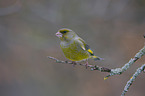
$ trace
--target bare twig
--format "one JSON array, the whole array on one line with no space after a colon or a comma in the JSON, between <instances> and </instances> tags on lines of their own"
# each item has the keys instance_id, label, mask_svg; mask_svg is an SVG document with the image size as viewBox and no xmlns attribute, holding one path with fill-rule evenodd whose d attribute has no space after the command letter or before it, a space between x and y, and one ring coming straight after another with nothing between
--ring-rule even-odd
<instances>
[{"instance_id":1,"label":"bare twig","mask_svg":"<svg viewBox=\"0 0 145 96\"><path fill-rule=\"evenodd\" d=\"M101 67L94 65L87 65L87 67L90 67L92 71L95 70L97 70L103 72L110 72L111 70L111 69L103 67ZM58 63L72 64L74 63L66 61L59 60L56 58L49 56L48 57L48 58L54 60ZM77 65L86 66L86 64L78 63L74 64Z\"/></svg>"},{"instance_id":2,"label":"bare twig","mask_svg":"<svg viewBox=\"0 0 145 96\"><path fill-rule=\"evenodd\" d=\"M140 58L144 55L145 55L145 46L133 57L135 58L131 58L128 63L127 63L121 68L119 68L111 69L110 74L104 78L106 79L111 76L115 75L119 75L126 71L129 67L130 69L131 64L132 65Z\"/></svg>"},{"instance_id":3,"label":"bare twig","mask_svg":"<svg viewBox=\"0 0 145 96\"><path fill-rule=\"evenodd\" d=\"M125 87L124 88L123 92L122 92L121 96L125 96L125 94L128 90L131 85L132 85L133 81L135 81L136 77L143 71L144 71L145 67L145 64L144 64L139 68L137 70L130 79L127 83Z\"/></svg>"}]
</instances>

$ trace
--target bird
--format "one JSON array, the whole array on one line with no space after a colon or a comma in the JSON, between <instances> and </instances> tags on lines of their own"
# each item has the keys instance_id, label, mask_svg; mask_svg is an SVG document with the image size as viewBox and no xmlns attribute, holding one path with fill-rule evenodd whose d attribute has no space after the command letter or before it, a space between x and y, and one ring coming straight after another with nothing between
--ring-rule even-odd
<instances>
[{"instance_id":1,"label":"bird","mask_svg":"<svg viewBox=\"0 0 145 96\"><path fill-rule=\"evenodd\" d=\"M73 31L70 29L66 28L62 28L61 29L60 28L56 34L56 36L60 39L61 43L60 41L60 47L62 50L66 58L72 61L73 64L76 64L76 62L83 61L85 60L86 62L86 69L88 65L88 59L91 58L95 60L95 61L98 60L102 60L104 59L97 56L95 56L93 51L91 49L89 45L80 37Z\"/></svg>"}]
</instances>

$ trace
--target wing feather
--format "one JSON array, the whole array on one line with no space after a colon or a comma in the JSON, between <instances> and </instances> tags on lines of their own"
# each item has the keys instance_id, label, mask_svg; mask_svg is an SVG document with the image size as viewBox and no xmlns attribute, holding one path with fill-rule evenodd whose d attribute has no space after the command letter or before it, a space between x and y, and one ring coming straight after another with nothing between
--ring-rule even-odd
<instances>
[{"instance_id":1,"label":"wing feather","mask_svg":"<svg viewBox=\"0 0 145 96\"><path fill-rule=\"evenodd\" d=\"M83 39L79 38L79 42L80 41L83 43L81 47L82 47L82 49L87 51L90 55L94 55L93 51L91 50L89 45L87 45Z\"/></svg>"}]
</instances>

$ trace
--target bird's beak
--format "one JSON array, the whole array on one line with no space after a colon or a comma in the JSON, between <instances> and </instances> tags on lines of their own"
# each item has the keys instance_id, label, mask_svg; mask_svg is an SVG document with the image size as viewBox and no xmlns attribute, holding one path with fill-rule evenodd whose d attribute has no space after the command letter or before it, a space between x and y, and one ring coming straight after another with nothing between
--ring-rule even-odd
<instances>
[{"instance_id":1,"label":"bird's beak","mask_svg":"<svg viewBox=\"0 0 145 96\"><path fill-rule=\"evenodd\" d=\"M60 33L59 30L56 34L57 37L61 38L62 37L62 33Z\"/></svg>"}]
</instances>

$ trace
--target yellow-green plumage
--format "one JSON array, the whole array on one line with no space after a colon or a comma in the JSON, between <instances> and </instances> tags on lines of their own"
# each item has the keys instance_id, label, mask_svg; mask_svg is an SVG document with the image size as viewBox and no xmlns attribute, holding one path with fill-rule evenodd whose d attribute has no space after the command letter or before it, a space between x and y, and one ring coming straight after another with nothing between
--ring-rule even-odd
<instances>
[{"instance_id":1,"label":"yellow-green plumage","mask_svg":"<svg viewBox=\"0 0 145 96\"><path fill-rule=\"evenodd\" d=\"M89 58L90 56L90 55L86 50L82 49L82 48L80 44L80 43L75 40L74 39L71 43L64 45L65 44L62 44L66 42L61 43L60 46L63 52L66 57L67 58L73 61L78 61Z\"/></svg>"}]
</instances>

